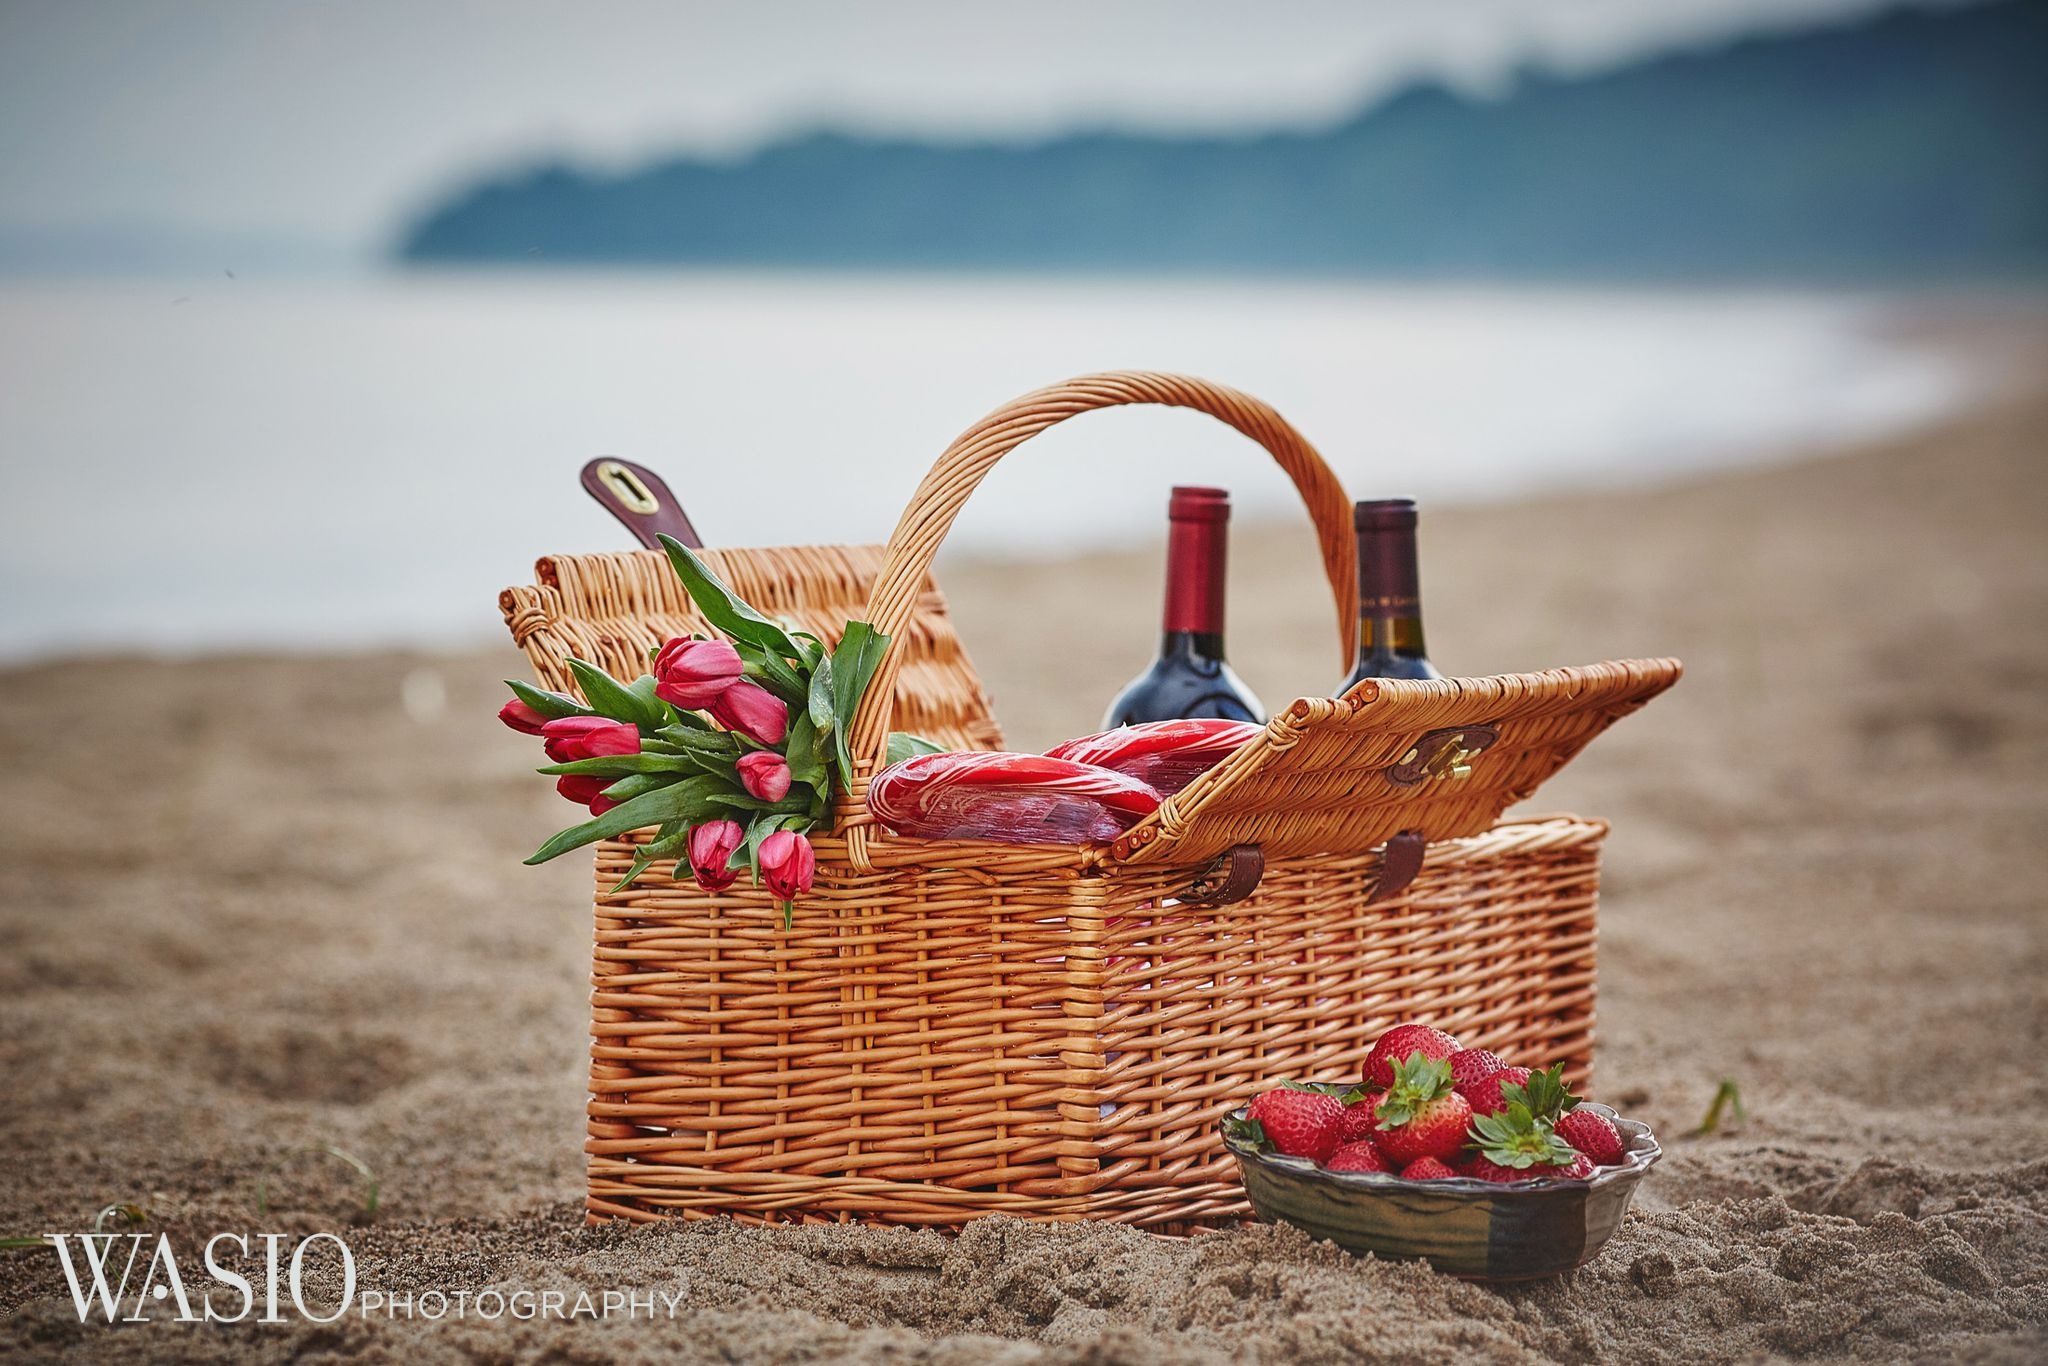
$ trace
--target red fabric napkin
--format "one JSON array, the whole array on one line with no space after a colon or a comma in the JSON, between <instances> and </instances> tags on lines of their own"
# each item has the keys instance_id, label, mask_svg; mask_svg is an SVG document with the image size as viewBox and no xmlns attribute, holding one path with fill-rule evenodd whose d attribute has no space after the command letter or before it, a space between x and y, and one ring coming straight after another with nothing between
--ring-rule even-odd
<instances>
[{"instance_id":1,"label":"red fabric napkin","mask_svg":"<svg viewBox=\"0 0 2048 1366\"><path fill-rule=\"evenodd\" d=\"M1064 742L1046 752L1049 756L1115 770L1146 781L1163 796L1174 794L1261 732L1263 727L1254 723L1217 719L1182 719L1136 724Z\"/></svg>"},{"instance_id":2,"label":"red fabric napkin","mask_svg":"<svg viewBox=\"0 0 2048 1366\"><path fill-rule=\"evenodd\" d=\"M1070 844L1111 839L1158 807L1162 796L1148 783L1124 773L1053 756L996 752L962 752L917 756L883 770L868 786L868 806L878 820L900 834L933 839L982 839L1005 842Z\"/></svg>"}]
</instances>

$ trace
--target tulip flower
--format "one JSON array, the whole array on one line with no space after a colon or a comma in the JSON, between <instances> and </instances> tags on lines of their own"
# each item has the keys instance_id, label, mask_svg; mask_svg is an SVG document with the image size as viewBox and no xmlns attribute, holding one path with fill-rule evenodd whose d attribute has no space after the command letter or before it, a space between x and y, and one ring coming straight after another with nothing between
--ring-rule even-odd
<instances>
[{"instance_id":1,"label":"tulip flower","mask_svg":"<svg viewBox=\"0 0 2048 1366\"><path fill-rule=\"evenodd\" d=\"M688 860L698 886L706 891L719 892L731 886L738 876L738 870L728 867L731 856L744 840L744 831L736 821L726 819L704 822L691 829L688 840Z\"/></svg>"},{"instance_id":2,"label":"tulip flower","mask_svg":"<svg viewBox=\"0 0 2048 1366\"><path fill-rule=\"evenodd\" d=\"M740 680L744 671L744 663L733 645L724 641L675 638L667 642L657 654L653 666L656 696L682 710L702 710L708 708L730 687Z\"/></svg>"},{"instance_id":3,"label":"tulip flower","mask_svg":"<svg viewBox=\"0 0 2048 1366\"><path fill-rule=\"evenodd\" d=\"M815 852L805 836L784 830L770 835L761 843L758 853L758 863L764 881L774 896L786 901L791 900L812 888L815 871Z\"/></svg>"},{"instance_id":4,"label":"tulip flower","mask_svg":"<svg viewBox=\"0 0 2048 1366\"><path fill-rule=\"evenodd\" d=\"M524 734L540 735L547 719L524 701L515 698L504 705L497 717L507 726Z\"/></svg>"},{"instance_id":5,"label":"tulip flower","mask_svg":"<svg viewBox=\"0 0 2048 1366\"><path fill-rule=\"evenodd\" d=\"M777 802L787 795L791 785L791 774L787 762L780 754L767 750L756 750L743 755L736 763L737 774L745 790L755 798L768 802Z\"/></svg>"},{"instance_id":6,"label":"tulip flower","mask_svg":"<svg viewBox=\"0 0 2048 1366\"><path fill-rule=\"evenodd\" d=\"M557 790L565 799L587 806L593 816L600 816L620 803L603 796L603 791L613 780L588 776L563 776L558 779Z\"/></svg>"},{"instance_id":7,"label":"tulip flower","mask_svg":"<svg viewBox=\"0 0 2048 1366\"><path fill-rule=\"evenodd\" d=\"M760 685L743 680L728 686L708 707L711 717L728 730L740 733L766 745L780 745L786 737L789 723L789 706Z\"/></svg>"},{"instance_id":8,"label":"tulip flower","mask_svg":"<svg viewBox=\"0 0 2048 1366\"><path fill-rule=\"evenodd\" d=\"M548 757L558 763L590 758L635 754L641 751L640 733L635 726L599 716L578 716L547 721L540 730Z\"/></svg>"}]
</instances>

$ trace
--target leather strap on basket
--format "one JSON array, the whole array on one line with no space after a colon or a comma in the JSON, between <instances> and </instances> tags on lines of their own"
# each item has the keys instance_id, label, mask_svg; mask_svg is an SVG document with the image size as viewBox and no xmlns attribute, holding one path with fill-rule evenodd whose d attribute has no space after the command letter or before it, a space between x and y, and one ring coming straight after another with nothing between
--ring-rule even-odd
<instances>
[{"instance_id":1,"label":"leather strap on basket","mask_svg":"<svg viewBox=\"0 0 2048 1366\"><path fill-rule=\"evenodd\" d=\"M1263 877L1265 861L1262 849L1256 844L1235 844L1192 884L1179 899L1186 905L1208 908L1225 906L1243 901L1256 891ZM1422 869L1428 842L1421 831L1410 829L1395 834L1383 845L1379 875L1365 899L1367 905L1393 898L1408 888Z\"/></svg>"},{"instance_id":2,"label":"leather strap on basket","mask_svg":"<svg viewBox=\"0 0 2048 1366\"><path fill-rule=\"evenodd\" d=\"M857 773L844 824L849 861L864 871L868 866L864 782L881 767L890 725L902 633L925 586L932 561L964 503L998 460L1033 436L1077 414L1103 408L1143 404L1190 408L1218 418L1261 444L1294 482L1316 527L1325 570L1334 598L1342 668L1352 661L1357 615L1356 552L1349 500L1338 480L1308 441L1267 404L1237 390L1192 377L1125 370L1084 376L1028 394L995 410L956 439L919 485L888 543L887 554L868 603L866 620L892 641L856 713L849 739Z\"/></svg>"},{"instance_id":3,"label":"leather strap on basket","mask_svg":"<svg viewBox=\"0 0 2048 1366\"><path fill-rule=\"evenodd\" d=\"M1382 850L1381 869L1373 889L1366 897L1367 905L1397 896L1409 886L1421 870L1428 842L1420 830L1402 830L1387 840Z\"/></svg>"},{"instance_id":4,"label":"leather strap on basket","mask_svg":"<svg viewBox=\"0 0 2048 1366\"><path fill-rule=\"evenodd\" d=\"M1210 870L1197 879L1180 899L1185 904L1198 907L1218 907L1243 901L1257 889L1264 873L1264 857L1259 845L1239 844L1227 851Z\"/></svg>"},{"instance_id":5,"label":"leather strap on basket","mask_svg":"<svg viewBox=\"0 0 2048 1366\"><path fill-rule=\"evenodd\" d=\"M644 548L661 549L658 535L667 534L691 549L701 549L703 543L680 504L660 476L642 465L606 456L586 463L580 473L580 482L587 492L626 526Z\"/></svg>"}]
</instances>

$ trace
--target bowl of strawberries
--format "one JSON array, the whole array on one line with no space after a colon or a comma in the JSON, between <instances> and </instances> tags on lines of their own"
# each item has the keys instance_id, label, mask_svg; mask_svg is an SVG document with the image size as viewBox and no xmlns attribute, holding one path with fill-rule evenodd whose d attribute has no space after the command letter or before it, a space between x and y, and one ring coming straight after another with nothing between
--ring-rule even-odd
<instances>
[{"instance_id":1,"label":"bowl of strawberries","mask_svg":"<svg viewBox=\"0 0 2048 1366\"><path fill-rule=\"evenodd\" d=\"M1224 1143L1238 1159L1243 1185L1260 1220L1288 1222L1357 1253L1427 1261L1441 1273L1490 1282L1533 1280L1563 1274L1595 1258L1619 1225L1639 1183L1662 1153L1649 1127L1571 1094L1558 1067L1540 1070L1510 1065L1488 1050L1466 1050L1450 1035L1421 1023L1403 1023L1389 1030L1374 1044L1360 1081L1287 1083L1263 1093L1224 1119Z\"/></svg>"}]
</instances>

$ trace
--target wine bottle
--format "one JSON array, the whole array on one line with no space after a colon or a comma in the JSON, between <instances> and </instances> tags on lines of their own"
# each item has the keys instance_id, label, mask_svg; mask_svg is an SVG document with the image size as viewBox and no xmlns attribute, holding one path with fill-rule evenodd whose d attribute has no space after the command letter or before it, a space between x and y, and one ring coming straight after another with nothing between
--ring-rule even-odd
<instances>
[{"instance_id":1,"label":"wine bottle","mask_svg":"<svg viewBox=\"0 0 2048 1366\"><path fill-rule=\"evenodd\" d=\"M1229 495L1223 488L1174 487L1169 504L1169 527L1162 643L1153 665L1123 689L1109 708L1104 727L1181 718L1212 718L1265 721L1264 707L1226 664L1223 644Z\"/></svg>"},{"instance_id":2,"label":"wine bottle","mask_svg":"<svg viewBox=\"0 0 2048 1366\"><path fill-rule=\"evenodd\" d=\"M1428 659L1424 642L1417 567L1416 506L1411 498L1359 501L1354 507L1359 583L1359 646L1354 666L1339 695L1366 678L1434 679L1441 676Z\"/></svg>"}]
</instances>

